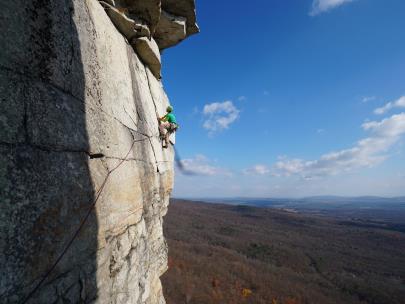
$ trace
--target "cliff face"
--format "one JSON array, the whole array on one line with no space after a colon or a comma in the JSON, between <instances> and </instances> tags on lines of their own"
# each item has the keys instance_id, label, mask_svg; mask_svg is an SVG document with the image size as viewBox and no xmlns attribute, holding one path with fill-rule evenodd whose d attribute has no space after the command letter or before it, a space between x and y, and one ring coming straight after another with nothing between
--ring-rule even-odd
<instances>
[{"instance_id":1,"label":"cliff face","mask_svg":"<svg viewBox=\"0 0 405 304\"><path fill-rule=\"evenodd\" d=\"M157 113L162 115L169 102L160 82L160 50L175 44L199 30L195 23L194 4L192 0L171 1L97 0L18 0L4 2L0 14L1 40L0 65L0 294L3 303L19 303L26 298L68 246L65 254L27 303L164 303L159 277L167 268L167 246L162 233L162 218L165 214L173 183L173 149L163 149L158 134ZM82 229L74 236L83 223ZM74 242L68 245L73 236Z\"/></svg>"}]
</instances>

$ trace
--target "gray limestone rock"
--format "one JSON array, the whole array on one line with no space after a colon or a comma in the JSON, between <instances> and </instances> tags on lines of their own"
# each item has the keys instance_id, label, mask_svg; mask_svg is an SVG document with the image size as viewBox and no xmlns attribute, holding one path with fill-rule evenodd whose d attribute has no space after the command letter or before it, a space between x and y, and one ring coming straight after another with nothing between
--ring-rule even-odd
<instances>
[{"instance_id":1,"label":"gray limestone rock","mask_svg":"<svg viewBox=\"0 0 405 304\"><path fill-rule=\"evenodd\" d=\"M146 1L128 0L99 0L114 24L126 39L132 44L144 63L147 65L157 79L161 78L160 72L161 67L159 51L167 48L176 45L190 35L199 32L195 14L195 4L194 0L152 0ZM136 39L147 36L150 41L143 39ZM154 47L157 42L158 48ZM162 5L166 11L161 9Z\"/></svg>"},{"instance_id":2,"label":"gray limestone rock","mask_svg":"<svg viewBox=\"0 0 405 304\"><path fill-rule=\"evenodd\" d=\"M156 78L159 79L161 78L161 60L159 48L156 42L153 38L149 39L145 37L143 37L132 40L131 43L142 61L146 64Z\"/></svg>"},{"instance_id":3,"label":"gray limestone rock","mask_svg":"<svg viewBox=\"0 0 405 304\"><path fill-rule=\"evenodd\" d=\"M150 37L150 32L148 28L145 24L142 24L142 21L135 17L132 19L128 17L122 12L117 9L111 5L102 1L100 2L104 7L108 15L112 21L117 28L124 36L130 42L133 38L145 36Z\"/></svg>"},{"instance_id":4,"label":"gray limestone rock","mask_svg":"<svg viewBox=\"0 0 405 304\"><path fill-rule=\"evenodd\" d=\"M118 9L122 9L126 13L128 17L132 18L135 16L145 21L149 28L152 34L153 34L159 21L161 12L161 0L115 0L116 5L115 5Z\"/></svg>"},{"instance_id":5,"label":"gray limestone rock","mask_svg":"<svg viewBox=\"0 0 405 304\"><path fill-rule=\"evenodd\" d=\"M162 11L161 17L159 23L155 32L154 37L158 45L161 50L166 48L171 47L177 44L186 38L186 23L187 19L184 17L175 16L164 11Z\"/></svg>"},{"instance_id":6,"label":"gray limestone rock","mask_svg":"<svg viewBox=\"0 0 405 304\"><path fill-rule=\"evenodd\" d=\"M199 32L199 28L196 22L195 0L162 0L162 9L174 15L179 16L185 17L187 20L187 34L188 36Z\"/></svg>"},{"instance_id":7,"label":"gray limestone rock","mask_svg":"<svg viewBox=\"0 0 405 304\"><path fill-rule=\"evenodd\" d=\"M154 39L140 38L136 52L113 24L98 0L17 0L5 2L0 13L0 40L2 47L0 62L0 246L0 291L2 303L20 303L34 288L60 255L66 253L27 303L165 303L159 278L167 268L167 246L162 233L162 220L166 213L174 177L172 148L163 149L159 137L157 115L162 115L169 102L160 81L160 54ZM156 11L155 1L128 1L129 5L139 3ZM152 27L158 24L159 18L154 13L146 20ZM74 235L74 242L66 247Z\"/></svg>"}]
</instances>

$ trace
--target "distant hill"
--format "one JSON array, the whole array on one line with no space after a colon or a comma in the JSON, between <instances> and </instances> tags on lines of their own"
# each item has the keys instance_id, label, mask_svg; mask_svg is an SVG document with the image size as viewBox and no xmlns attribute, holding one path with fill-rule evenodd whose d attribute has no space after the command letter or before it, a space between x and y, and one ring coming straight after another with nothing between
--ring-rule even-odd
<instances>
[{"instance_id":1,"label":"distant hill","mask_svg":"<svg viewBox=\"0 0 405 304\"><path fill-rule=\"evenodd\" d=\"M388 198L372 196L352 197L328 196L312 196L314 197L296 198L224 198L211 198L203 200L194 200L197 201L202 201L214 203L221 203L235 205L250 205L259 207L282 208L296 209L302 211L325 211L334 209L345 210L376 209L394 212L399 212L405 216L405 197L398 197Z\"/></svg>"},{"instance_id":2,"label":"distant hill","mask_svg":"<svg viewBox=\"0 0 405 304\"><path fill-rule=\"evenodd\" d=\"M300 200L305 201L318 201L339 202L351 202L368 203L372 202L387 203L393 203L397 202L401 203L405 203L405 197L392 197L390 198L374 196L364 196L354 197L334 196L314 196L310 197L306 197Z\"/></svg>"},{"instance_id":3,"label":"distant hill","mask_svg":"<svg viewBox=\"0 0 405 304\"><path fill-rule=\"evenodd\" d=\"M405 203L405 196L395 197L389 197L367 196L350 197L342 196L309 196L311 197L295 198L279 198L275 197L265 198L245 197L223 198L206 198L188 199L192 201L215 202L222 202L226 203L233 202L258 202L256 203L265 202L324 202L337 203L341 202L374 203L376 202L381 203Z\"/></svg>"},{"instance_id":4,"label":"distant hill","mask_svg":"<svg viewBox=\"0 0 405 304\"><path fill-rule=\"evenodd\" d=\"M254 303L279 304L334 304L338 303L353 304L404 304L405 294L405 233L395 228L395 223L371 221L365 218L355 218L323 216L321 217L293 211L270 208L259 208L248 205L231 205L173 200L169 206L169 211L164 220L164 231L169 247L169 270L162 278L165 297L167 304L187 303L192 304Z\"/></svg>"}]
</instances>

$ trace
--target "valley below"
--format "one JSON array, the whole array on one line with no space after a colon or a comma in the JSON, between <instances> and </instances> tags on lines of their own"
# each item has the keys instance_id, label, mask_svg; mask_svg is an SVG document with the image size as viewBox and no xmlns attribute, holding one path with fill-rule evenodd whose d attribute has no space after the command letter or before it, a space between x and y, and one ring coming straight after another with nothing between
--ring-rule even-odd
<instances>
[{"instance_id":1,"label":"valley below","mask_svg":"<svg viewBox=\"0 0 405 304\"><path fill-rule=\"evenodd\" d=\"M288 204L275 208L267 206L258 207L254 204L240 204L236 202L208 203L172 199L168 213L164 219L164 233L169 246L169 269L161 278L167 304L191 303L196 304L221 303L254 303L289 304L312 303L327 304L338 303L405 304L405 235L404 231L405 215L401 206L396 212L377 208L356 208L349 204L344 208L318 208L314 207L298 208Z\"/></svg>"}]
</instances>

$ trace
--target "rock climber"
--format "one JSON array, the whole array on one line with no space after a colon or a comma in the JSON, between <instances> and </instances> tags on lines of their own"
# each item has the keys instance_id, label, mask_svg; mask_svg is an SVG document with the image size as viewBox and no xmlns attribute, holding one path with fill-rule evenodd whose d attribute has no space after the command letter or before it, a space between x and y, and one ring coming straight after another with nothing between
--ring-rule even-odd
<instances>
[{"instance_id":1,"label":"rock climber","mask_svg":"<svg viewBox=\"0 0 405 304\"><path fill-rule=\"evenodd\" d=\"M178 128L178 125L175 116L172 112L173 112L173 107L169 105L166 109L166 113L167 112L164 116L159 118L159 123L160 121L159 128L160 134L164 144L162 148L167 148L169 144L169 140L170 134L174 133Z\"/></svg>"}]
</instances>

